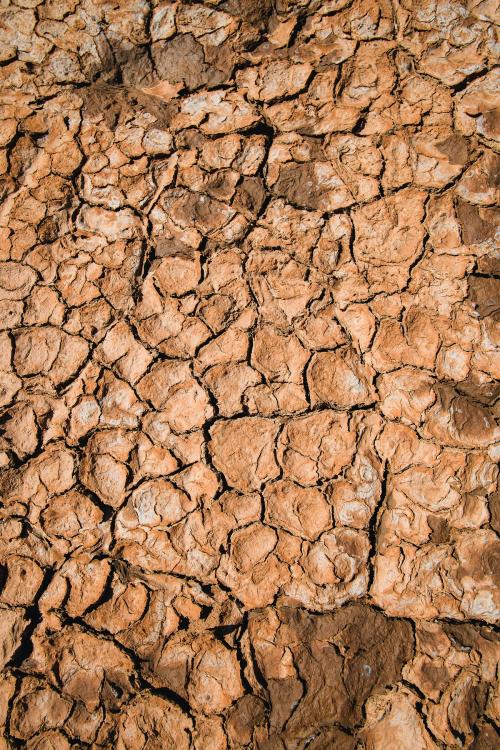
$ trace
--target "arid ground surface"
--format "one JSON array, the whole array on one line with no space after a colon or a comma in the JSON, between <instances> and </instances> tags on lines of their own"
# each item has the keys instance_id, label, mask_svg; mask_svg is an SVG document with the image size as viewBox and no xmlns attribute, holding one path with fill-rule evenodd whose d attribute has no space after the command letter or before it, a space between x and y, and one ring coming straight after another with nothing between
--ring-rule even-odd
<instances>
[{"instance_id":1,"label":"arid ground surface","mask_svg":"<svg viewBox=\"0 0 500 750\"><path fill-rule=\"evenodd\" d=\"M499 213L499 91L494 0L238 0L172 3L137 0L0 0L0 147L0 705L1 749L190 750L497 750L499 708L499 495L500 261L494 242Z\"/></svg>"}]
</instances>

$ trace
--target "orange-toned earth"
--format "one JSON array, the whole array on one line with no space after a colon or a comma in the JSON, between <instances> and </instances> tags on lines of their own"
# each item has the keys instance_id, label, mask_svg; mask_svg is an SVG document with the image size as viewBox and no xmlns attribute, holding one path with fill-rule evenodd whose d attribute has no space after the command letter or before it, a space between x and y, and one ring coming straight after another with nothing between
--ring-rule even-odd
<instances>
[{"instance_id":1,"label":"orange-toned earth","mask_svg":"<svg viewBox=\"0 0 500 750\"><path fill-rule=\"evenodd\" d=\"M500 254L499 250L500 96L498 1L483 0L0 0L0 750L498 750L499 742L500 498Z\"/></svg>"}]
</instances>

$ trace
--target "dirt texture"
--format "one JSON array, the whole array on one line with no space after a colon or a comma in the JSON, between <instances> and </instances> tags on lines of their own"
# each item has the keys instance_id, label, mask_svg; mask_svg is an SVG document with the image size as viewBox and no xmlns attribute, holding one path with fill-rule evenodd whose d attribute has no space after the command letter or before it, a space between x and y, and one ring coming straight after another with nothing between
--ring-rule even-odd
<instances>
[{"instance_id":1,"label":"dirt texture","mask_svg":"<svg viewBox=\"0 0 500 750\"><path fill-rule=\"evenodd\" d=\"M500 707L500 543L500 255L498 242L500 178L500 84L497 0L0 0L0 750L491 750L497 750Z\"/></svg>"}]
</instances>

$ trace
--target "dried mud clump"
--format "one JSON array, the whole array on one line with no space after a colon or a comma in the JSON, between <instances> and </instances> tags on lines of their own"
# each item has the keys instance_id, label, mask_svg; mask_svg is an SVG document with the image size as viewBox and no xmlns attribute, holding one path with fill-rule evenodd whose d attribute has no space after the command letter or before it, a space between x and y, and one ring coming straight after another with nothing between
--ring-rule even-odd
<instances>
[{"instance_id":1,"label":"dried mud clump","mask_svg":"<svg viewBox=\"0 0 500 750\"><path fill-rule=\"evenodd\" d=\"M500 257L498 248L500 151L497 4L491 0L119 0L3 0L0 28L0 750L486 750L499 748L500 499Z\"/></svg>"}]
</instances>

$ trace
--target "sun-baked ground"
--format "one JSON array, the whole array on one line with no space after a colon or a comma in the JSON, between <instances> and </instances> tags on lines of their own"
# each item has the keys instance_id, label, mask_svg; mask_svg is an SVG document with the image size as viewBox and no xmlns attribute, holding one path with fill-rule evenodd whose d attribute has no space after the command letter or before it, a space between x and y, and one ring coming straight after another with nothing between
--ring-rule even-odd
<instances>
[{"instance_id":1,"label":"sun-baked ground","mask_svg":"<svg viewBox=\"0 0 500 750\"><path fill-rule=\"evenodd\" d=\"M500 262L495 243L499 214L499 91L494 0L237 0L175 3L138 0L2 0L0 61L0 521L0 748L124 750L493 750L497 748L499 646L493 629L499 618L499 379Z\"/></svg>"}]
</instances>

